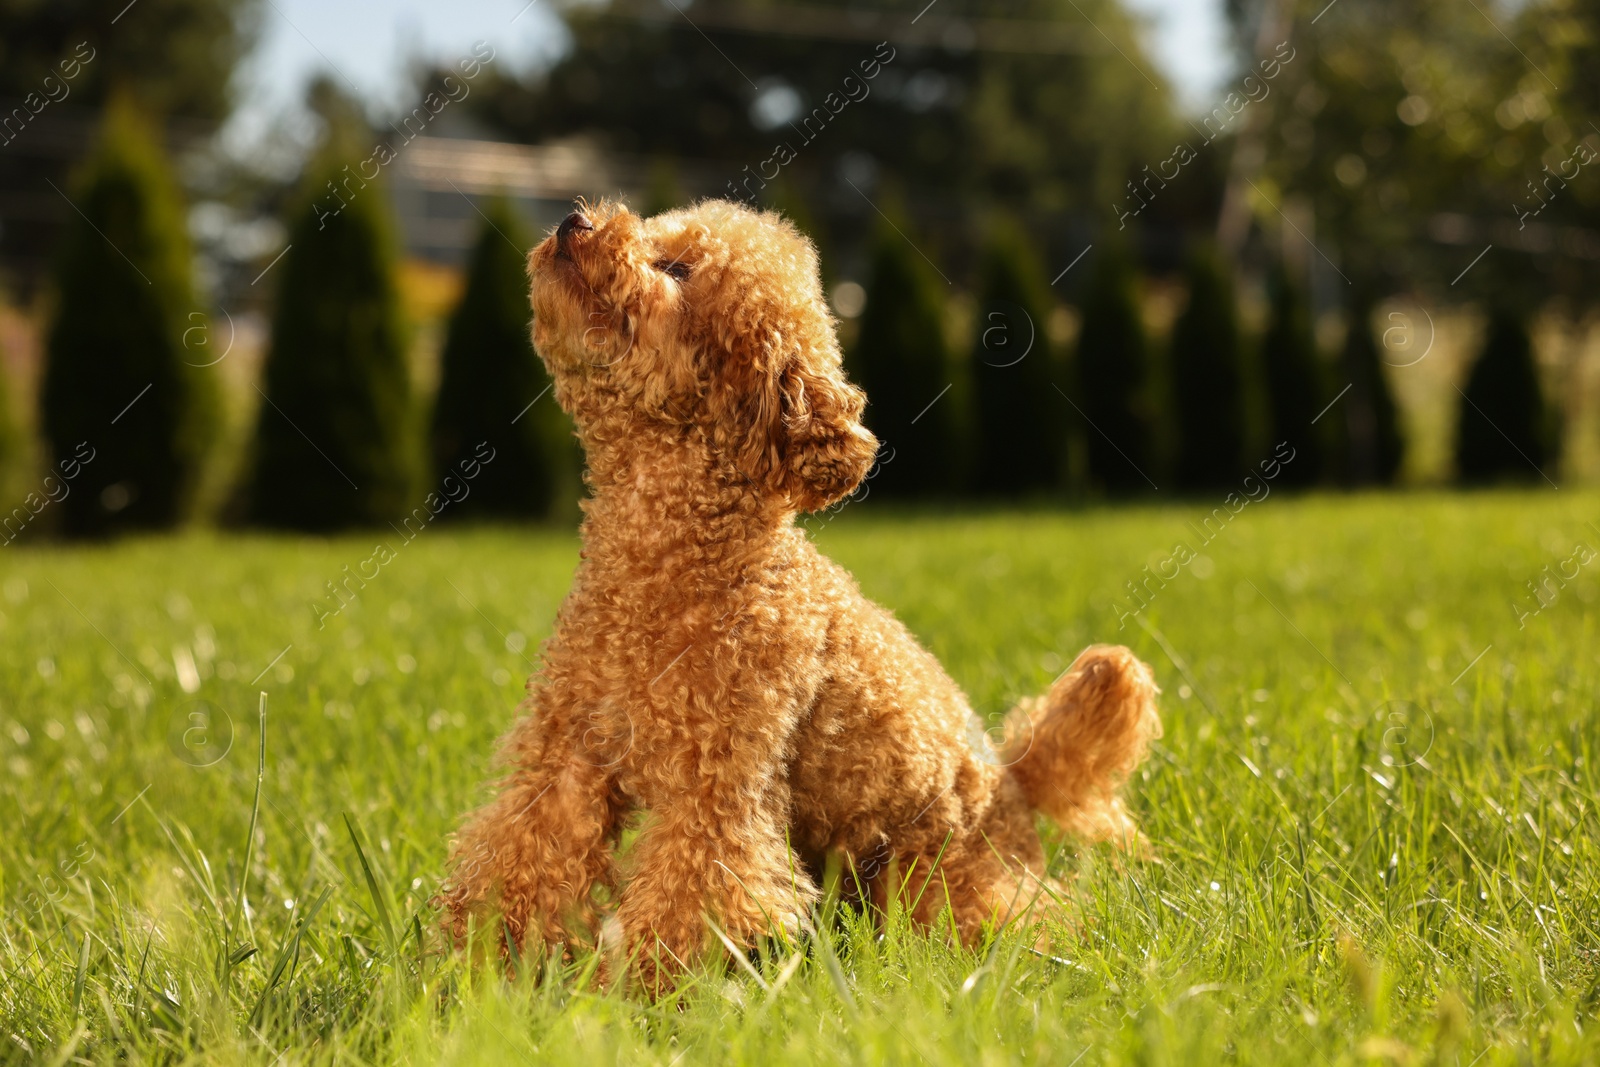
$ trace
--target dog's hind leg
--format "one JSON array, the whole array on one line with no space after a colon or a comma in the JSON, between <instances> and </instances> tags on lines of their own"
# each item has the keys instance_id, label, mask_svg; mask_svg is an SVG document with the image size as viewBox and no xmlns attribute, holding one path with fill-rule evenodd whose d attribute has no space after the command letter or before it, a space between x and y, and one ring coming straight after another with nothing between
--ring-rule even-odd
<instances>
[{"instance_id":1,"label":"dog's hind leg","mask_svg":"<svg viewBox=\"0 0 1600 1067\"><path fill-rule=\"evenodd\" d=\"M509 942L527 952L553 942L589 942L595 919L594 889L612 882L612 853L624 807L606 763L574 737L570 716L556 714L559 694L546 687L536 692L530 710L503 739L501 757L511 768L496 797L472 816L453 840L449 875L439 897L447 910L443 922L456 941L464 940L470 923L491 936L495 920L502 922Z\"/></svg>"},{"instance_id":2,"label":"dog's hind leg","mask_svg":"<svg viewBox=\"0 0 1600 1067\"><path fill-rule=\"evenodd\" d=\"M945 931L947 923L963 944L976 945L986 927L996 928L1021 919L1041 919L1055 908L1044 879L1045 857L1035 826L1035 815L1016 780L1000 775L991 798L968 824L951 828L937 839L922 833L916 847L895 849L893 861L873 878L870 889L872 904L885 914L892 908L903 909L916 924L935 931Z\"/></svg>"}]
</instances>

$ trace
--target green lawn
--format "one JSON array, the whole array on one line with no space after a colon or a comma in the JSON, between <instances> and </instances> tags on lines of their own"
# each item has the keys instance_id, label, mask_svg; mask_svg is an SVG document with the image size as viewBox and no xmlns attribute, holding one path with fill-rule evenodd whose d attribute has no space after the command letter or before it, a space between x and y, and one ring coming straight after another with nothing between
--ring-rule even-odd
<instances>
[{"instance_id":1,"label":"green lawn","mask_svg":"<svg viewBox=\"0 0 1600 1067\"><path fill-rule=\"evenodd\" d=\"M312 603L372 553L374 538L309 541L200 535L98 548L0 548L0 1060L22 1062L478 1063L975 1062L1120 1063L1581 1063L1600 1059L1600 867L1596 844L1600 560L1578 568L1575 545L1599 546L1600 496L1564 493L1270 499L1249 506L1120 633L1111 598L1145 566L1165 559L1202 506L940 518L883 516L865 505L813 523L818 541L925 639L987 714L1041 687L1088 641L1126 640L1156 668L1167 729L1132 796L1156 854L1129 863L1063 846L1054 866L1075 883L1088 917L1080 937L1046 960L1008 936L970 953L890 919L886 936L843 914L797 951L776 947L754 975L702 974L680 1002L653 1005L589 990L587 960L516 986L436 951L428 908L454 818L480 797L492 740L508 723L577 557L570 533L430 530L399 550L355 602L318 629ZM1570 560L1557 599L1518 625L1530 581ZM260 691L268 693L260 819L251 838Z\"/></svg>"}]
</instances>

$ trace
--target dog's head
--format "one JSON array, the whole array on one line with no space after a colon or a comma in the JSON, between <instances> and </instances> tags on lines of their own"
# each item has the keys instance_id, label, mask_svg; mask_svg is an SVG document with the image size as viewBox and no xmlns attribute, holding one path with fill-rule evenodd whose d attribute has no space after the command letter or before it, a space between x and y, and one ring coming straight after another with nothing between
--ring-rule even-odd
<instances>
[{"instance_id":1,"label":"dog's head","mask_svg":"<svg viewBox=\"0 0 1600 1067\"><path fill-rule=\"evenodd\" d=\"M783 218L719 200L646 218L606 203L575 211L529 255L535 346L556 382L559 399L580 424L621 404L629 419L700 428L717 461L744 475L757 490L803 511L821 508L851 492L865 476L876 452L876 441L860 423L865 395L845 379L832 318L821 292L816 253L810 242Z\"/></svg>"}]
</instances>

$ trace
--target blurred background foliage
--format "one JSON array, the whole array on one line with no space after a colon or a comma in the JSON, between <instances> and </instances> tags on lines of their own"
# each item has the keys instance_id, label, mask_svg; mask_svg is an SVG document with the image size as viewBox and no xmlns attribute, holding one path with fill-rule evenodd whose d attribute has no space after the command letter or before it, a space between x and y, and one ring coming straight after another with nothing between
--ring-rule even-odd
<instances>
[{"instance_id":1,"label":"blurred background foliage","mask_svg":"<svg viewBox=\"0 0 1600 1067\"><path fill-rule=\"evenodd\" d=\"M191 258L179 192L146 123L130 100L118 98L108 105L103 131L89 160L72 184L72 197L82 215L67 228L54 274L47 340L47 361L40 399L44 428L56 463L91 453L61 504L62 529L71 534L92 535L123 529L159 529L173 525L189 514L216 431L216 379L205 373L189 344L204 319L192 316Z\"/></svg>"},{"instance_id":2,"label":"blurred background foliage","mask_svg":"<svg viewBox=\"0 0 1600 1067\"><path fill-rule=\"evenodd\" d=\"M1600 476L1600 288L1600 0L1545 0L1510 6L1225 0L1234 73L1205 104L1181 103L1150 54L1141 20L1117 0L780 4L705 0L683 11L655 0L562 5L562 42L537 63L497 59L492 44L452 65L416 65L414 99L401 107L356 97L335 69L306 90L317 142L295 152L241 153L218 134L239 98L239 71L272 11L255 0L145 0L124 4L0 0L0 429L8 534L102 534L195 521L253 522L311 530L380 525L408 515L477 441L497 437L497 464L460 517L570 520L579 490L573 444L528 341L520 257L575 193L621 196L650 213L716 194L783 211L817 242L851 371L869 392L868 422L886 443L872 493L889 499L1078 501L1174 492L1208 498L1230 490L1283 440L1298 449L1288 485L1593 480ZM41 479L95 435L118 443L57 508ZM112 422L145 383L152 391Z\"/></svg>"},{"instance_id":3,"label":"blurred background foliage","mask_svg":"<svg viewBox=\"0 0 1600 1067\"><path fill-rule=\"evenodd\" d=\"M248 514L263 525L294 529L325 530L362 525L377 526L405 515L420 477L420 455L389 215L380 183L346 179L346 162L364 148L366 131L332 121L327 141L310 167L290 223L289 240L276 280L279 288L260 394L263 401L255 442Z\"/></svg>"},{"instance_id":4,"label":"blurred background foliage","mask_svg":"<svg viewBox=\"0 0 1600 1067\"><path fill-rule=\"evenodd\" d=\"M472 516L515 520L545 518L561 509L556 496L574 500L577 487L571 473L580 460L572 454L573 425L554 404L536 402L548 396L553 383L532 348L523 250L534 243L506 199L493 198L484 205L483 224L468 261L464 291L450 318L441 358L441 377L432 418L432 477L435 484L474 470L472 493L450 512L451 519ZM494 456L489 465L478 471L484 451Z\"/></svg>"}]
</instances>

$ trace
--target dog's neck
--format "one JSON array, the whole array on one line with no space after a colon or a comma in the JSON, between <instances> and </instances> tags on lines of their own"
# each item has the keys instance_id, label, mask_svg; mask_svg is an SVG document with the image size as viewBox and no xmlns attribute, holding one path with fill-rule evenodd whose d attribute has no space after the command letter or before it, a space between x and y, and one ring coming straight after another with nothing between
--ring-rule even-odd
<instances>
[{"instance_id":1,"label":"dog's neck","mask_svg":"<svg viewBox=\"0 0 1600 1067\"><path fill-rule=\"evenodd\" d=\"M585 555L596 561L672 570L673 559L725 559L730 563L758 557L777 541L776 532L792 524L794 510L755 485L726 458L714 453L702 430L615 408L601 417L578 420L578 432L586 457L586 480L593 496L583 503Z\"/></svg>"}]
</instances>

